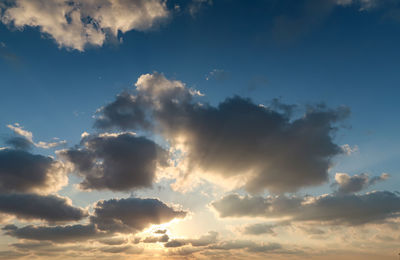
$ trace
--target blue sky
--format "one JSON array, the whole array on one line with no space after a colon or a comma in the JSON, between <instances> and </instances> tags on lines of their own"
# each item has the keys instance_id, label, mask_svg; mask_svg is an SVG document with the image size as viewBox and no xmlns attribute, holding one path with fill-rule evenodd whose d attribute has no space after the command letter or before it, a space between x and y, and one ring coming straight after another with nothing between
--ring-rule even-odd
<instances>
[{"instance_id":1,"label":"blue sky","mask_svg":"<svg viewBox=\"0 0 400 260\"><path fill-rule=\"evenodd\" d=\"M400 4L396 1L335 1L327 0L237 1L225 0L203 1L161 1L169 14L145 29L131 28L114 36L104 29L106 40L97 46L89 42L80 50L63 42L53 34L43 32L43 26L16 25L18 13L8 22L6 12L16 6L22 6L25 1L4 1L0 26L0 74L1 101L0 134L4 147L12 132L7 125L18 123L26 130L32 132L34 141L51 141L54 136L68 143L51 149L33 148L35 153L54 156L54 150L69 149L80 143L82 132L94 134L104 131L93 127L96 110L114 101L117 94L125 90L134 91L136 82L143 74L162 75L167 79L183 82L186 87L198 90L206 96L197 98L203 102L216 106L228 97L238 96L251 99L256 104L270 105L273 99L278 98L282 103L298 105L295 115L300 118L306 106L324 103L330 108L345 106L351 110L351 115L341 123L331 139L339 146L346 145L359 148L350 155L334 155L329 171L330 181L317 186L303 187L294 193L300 196L306 194L319 195L331 192L335 173L347 173L352 176L368 173L370 177L388 173L390 179L367 187L363 192L378 190L396 192L400 180L398 158L400 124L398 120L399 103L400 33ZM85 207L99 199L108 199L133 193L183 205L187 209L214 218L214 214L206 210L212 202L234 192L247 195L246 189L220 189L209 179L205 178L207 185L196 188L187 202L181 193L170 188L171 180L163 180L155 185L165 186L161 193L156 190L104 191L80 192L71 184L62 190L61 195L70 197L75 205ZM215 196L205 200L200 193L205 190L215 190ZM390 259L386 252L376 249L377 259ZM197 202L205 204L200 213L189 207ZM211 227L221 226L217 219L204 222ZM70 183L79 183L81 178L70 174ZM224 227L249 223L245 220L234 224L222 222ZM203 234L183 232L181 236L199 236ZM365 253L356 250L353 260ZM146 133L153 138L161 138L155 133ZM270 194L268 189L262 192L266 197ZM190 223L200 220L195 215ZM182 232L177 226L176 233ZM124 3L130 5L134 0Z\"/></svg>"}]
</instances>

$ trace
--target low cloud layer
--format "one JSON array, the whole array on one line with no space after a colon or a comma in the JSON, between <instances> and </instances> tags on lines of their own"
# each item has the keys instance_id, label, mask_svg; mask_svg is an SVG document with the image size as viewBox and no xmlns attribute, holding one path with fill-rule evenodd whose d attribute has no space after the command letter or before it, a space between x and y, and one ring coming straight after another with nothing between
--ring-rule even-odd
<instances>
[{"instance_id":1,"label":"low cloud layer","mask_svg":"<svg viewBox=\"0 0 400 260\"><path fill-rule=\"evenodd\" d=\"M151 187L155 177L156 170L159 165L166 164L166 151L149 139L142 137L138 137L132 133L121 133L118 134L83 135L80 147L59 151L58 154L72 164L76 172L85 179L80 184L81 189L107 189L115 191L128 190L135 188Z\"/></svg>"},{"instance_id":2,"label":"low cloud layer","mask_svg":"<svg viewBox=\"0 0 400 260\"><path fill-rule=\"evenodd\" d=\"M246 225L243 230L243 234L252 235L271 234L275 234L274 230L272 229L276 226L270 224L264 223L258 223L256 224Z\"/></svg>"},{"instance_id":3,"label":"low cloud layer","mask_svg":"<svg viewBox=\"0 0 400 260\"><path fill-rule=\"evenodd\" d=\"M335 183L332 185L338 187L338 188L337 192L346 194L358 192L363 190L375 184L375 183L383 181L389 178L389 176L387 173L383 173L379 176L375 176L371 178L370 178L368 174L364 173L363 173L359 175L355 175L351 176L345 173L336 173L335 178Z\"/></svg>"},{"instance_id":4,"label":"low cloud layer","mask_svg":"<svg viewBox=\"0 0 400 260\"><path fill-rule=\"evenodd\" d=\"M342 149L334 143L332 136L335 130L335 124L349 116L349 109L345 107L330 109L322 105L307 108L304 115L299 118L290 118L287 111L256 105L251 100L238 97L228 98L216 107L199 102L194 98L203 94L185 86L181 81L169 80L160 73L141 75L135 85L137 91L133 94L123 93L113 102L100 109L95 126L102 129L116 128L123 129L143 130L162 135L171 146L181 151L183 158L181 165L185 165L187 174L199 171L209 175L217 175L225 178L240 177L245 180L245 186L248 191L257 192L266 188L273 192L295 191L304 186L317 185L326 181L328 177L327 172L333 156L342 153Z\"/></svg>"},{"instance_id":5,"label":"low cloud layer","mask_svg":"<svg viewBox=\"0 0 400 260\"><path fill-rule=\"evenodd\" d=\"M26 192L47 193L59 190L62 186L66 185L68 181L64 164L49 157L30 153L22 150L6 149L2 149L0 152L0 190L3 192Z\"/></svg>"},{"instance_id":6,"label":"low cloud layer","mask_svg":"<svg viewBox=\"0 0 400 260\"><path fill-rule=\"evenodd\" d=\"M218 241L218 232L212 231L208 232L209 233L198 238L186 239L175 239L171 240L167 243L163 245L168 248L181 247L189 244L193 247L202 247L214 244Z\"/></svg>"},{"instance_id":7,"label":"low cloud layer","mask_svg":"<svg viewBox=\"0 0 400 260\"><path fill-rule=\"evenodd\" d=\"M70 201L66 198L52 195L44 196L33 194L0 194L0 212L3 213L13 215L20 219L31 220L43 220L51 222L79 221L88 215L83 209L72 206Z\"/></svg>"},{"instance_id":8,"label":"low cloud layer","mask_svg":"<svg viewBox=\"0 0 400 260\"><path fill-rule=\"evenodd\" d=\"M324 222L335 225L358 225L376 222L382 222L390 218L398 217L400 213L400 198L397 194L386 191L377 191L361 195L352 194L348 195L340 195L334 194L315 197L290 197L282 196L258 197L240 196L236 194L232 194L212 203L212 207L218 212L220 217L247 217L284 218L294 221L307 221Z\"/></svg>"},{"instance_id":9,"label":"low cloud layer","mask_svg":"<svg viewBox=\"0 0 400 260\"><path fill-rule=\"evenodd\" d=\"M108 37L118 37L119 32L124 33L131 30L144 31L151 29L162 19L167 18L169 14L165 2L161 0L102 0L94 1L74 0L70 1L58 0L51 1L39 0L11 0L9 5L0 6L3 12L0 18L4 24L15 27L22 30L26 26L39 28L42 33L49 36L55 40L59 46L82 51L89 45L98 46L102 46Z\"/></svg>"},{"instance_id":10,"label":"low cloud layer","mask_svg":"<svg viewBox=\"0 0 400 260\"><path fill-rule=\"evenodd\" d=\"M8 225L2 228L4 232L5 230L5 234L14 237L21 239L37 240L42 241L51 241L57 243L61 243L81 241L85 241L92 238L96 237L100 238L102 236L98 231L94 225L86 225L76 224L78 225L58 226L36 226L30 225L23 227L19 228L14 225Z\"/></svg>"},{"instance_id":11,"label":"low cloud layer","mask_svg":"<svg viewBox=\"0 0 400 260\"><path fill-rule=\"evenodd\" d=\"M38 226L30 225L23 227L18 227L14 225L8 225L3 228L6 235L22 239L45 241L51 241L57 243L61 243L74 242L84 240L100 240L101 243L114 244L116 241L108 242L115 233L121 233L132 234L140 232L152 225L162 224L170 221L176 218L184 218L188 212L180 210L176 210L157 199L126 198L128 199L114 199L97 202L94 207L94 212L90 219L90 223L84 225L80 224L63 226ZM64 204L64 209L56 205L54 209L48 209L46 220L67 220L68 216L62 217L62 214L69 214L71 218L80 218L85 214L81 211L72 214L73 209L67 208ZM32 206L25 210L24 215L35 216L43 213L37 213ZM168 242L168 236L164 235L159 237L159 242ZM42 212L47 208L45 207L41 207ZM64 212L56 213L57 209ZM116 244L122 244L118 240Z\"/></svg>"}]
</instances>

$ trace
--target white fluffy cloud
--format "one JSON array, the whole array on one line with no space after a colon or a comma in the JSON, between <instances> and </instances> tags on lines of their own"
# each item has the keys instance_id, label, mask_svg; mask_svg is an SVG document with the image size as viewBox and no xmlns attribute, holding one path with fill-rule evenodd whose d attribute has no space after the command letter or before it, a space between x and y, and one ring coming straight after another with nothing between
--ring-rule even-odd
<instances>
[{"instance_id":1,"label":"white fluffy cloud","mask_svg":"<svg viewBox=\"0 0 400 260\"><path fill-rule=\"evenodd\" d=\"M124 33L131 30L145 31L153 27L158 20L168 17L169 13L164 0L73 0L69 1L63 0L13 0L13 5L9 6L3 7L3 14L0 20L5 24L12 25L20 29L26 26L39 27L41 32L52 37L60 47L64 47L83 51L87 45L101 46L105 42L107 35L117 37L119 32Z\"/></svg>"}]
</instances>

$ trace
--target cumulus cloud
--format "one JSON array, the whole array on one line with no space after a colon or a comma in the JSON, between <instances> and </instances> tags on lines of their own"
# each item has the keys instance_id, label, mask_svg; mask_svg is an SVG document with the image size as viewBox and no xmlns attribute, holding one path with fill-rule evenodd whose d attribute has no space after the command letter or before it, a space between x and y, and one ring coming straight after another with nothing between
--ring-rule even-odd
<instances>
[{"instance_id":1,"label":"cumulus cloud","mask_svg":"<svg viewBox=\"0 0 400 260\"><path fill-rule=\"evenodd\" d=\"M370 178L368 174L364 173L357 175L358 174L351 176L345 173L336 173L335 178L335 183L332 185L338 187L338 192L341 193L345 193L345 194L358 192L369 187L369 186L373 185L378 182L383 181L389 178L389 176L387 173L383 173L379 176L375 176L371 178Z\"/></svg>"},{"instance_id":2,"label":"cumulus cloud","mask_svg":"<svg viewBox=\"0 0 400 260\"><path fill-rule=\"evenodd\" d=\"M9 149L2 149L0 152L0 188L2 192L34 192L43 194L56 191L67 184L67 169L63 163L46 156L32 154L26 151Z\"/></svg>"},{"instance_id":3,"label":"cumulus cloud","mask_svg":"<svg viewBox=\"0 0 400 260\"><path fill-rule=\"evenodd\" d=\"M341 148L333 142L334 125L349 116L349 109L345 107L330 109L322 105L308 107L301 118L291 118L285 111L281 112L279 108L265 107L254 104L251 100L238 97L228 98L216 107L195 101L196 92L186 87L184 83L176 80L169 80L159 73L141 75L136 83L136 92L132 94L124 93L117 97L117 100L99 109L95 126L102 129L114 127L122 129L146 130L163 136L173 148L181 151L186 173L201 172L209 176L218 176L226 178L244 178L246 189L253 192L261 191L266 188L273 192L294 191L305 186L321 184L328 179L327 171L331 164L331 157L343 152Z\"/></svg>"},{"instance_id":4,"label":"cumulus cloud","mask_svg":"<svg viewBox=\"0 0 400 260\"><path fill-rule=\"evenodd\" d=\"M152 141L144 137L139 137L132 133L126 133L89 135L84 135L81 142L81 146L79 147L58 151L59 156L72 164L76 172L85 179L80 184L81 189L107 189L115 191L128 190L134 188L151 187L154 179L156 170L158 166L166 164L166 151Z\"/></svg>"},{"instance_id":5,"label":"cumulus cloud","mask_svg":"<svg viewBox=\"0 0 400 260\"><path fill-rule=\"evenodd\" d=\"M236 194L232 194L212 203L212 207L218 212L220 217L253 217L280 218L295 221L309 221L324 222L335 225L358 225L375 222L381 222L400 215L400 197L394 193L386 191L377 191L361 195L352 194L344 195L333 194L314 197L309 196L303 197L270 196L265 198L256 196L252 197L246 196L242 197Z\"/></svg>"},{"instance_id":6,"label":"cumulus cloud","mask_svg":"<svg viewBox=\"0 0 400 260\"><path fill-rule=\"evenodd\" d=\"M117 37L119 32L124 33L131 30L144 31L151 29L162 19L168 18L169 13L164 0L73 0L69 1L61 0L13 0L11 5L2 6L3 12L0 20L5 24L21 29L27 26L32 27L38 27L42 33L49 36L55 40L59 46L82 51L89 45L100 46L104 43L108 36Z\"/></svg>"},{"instance_id":7,"label":"cumulus cloud","mask_svg":"<svg viewBox=\"0 0 400 260\"><path fill-rule=\"evenodd\" d=\"M150 199L129 198L125 199L113 199L105 201L101 201L96 204L94 208L94 216L91 217L91 222L97 225L100 230L123 233L136 233L148 227L153 224L161 224L170 221L175 218L182 218L186 216L187 212L174 209L157 199Z\"/></svg>"},{"instance_id":8,"label":"cumulus cloud","mask_svg":"<svg viewBox=\"0 0 400 260\"><path fill-rule=\"evenodd\" d=\"M64 197L57 196L53 195L43 196L35 194L0 194L0 212L7 214L13 215L20 219L30 220L35 219L43 220L54 223L54 222L77 221L87 216L87 214L83 209L72 206L70 200Z\"/></svg>"}]
</instances>

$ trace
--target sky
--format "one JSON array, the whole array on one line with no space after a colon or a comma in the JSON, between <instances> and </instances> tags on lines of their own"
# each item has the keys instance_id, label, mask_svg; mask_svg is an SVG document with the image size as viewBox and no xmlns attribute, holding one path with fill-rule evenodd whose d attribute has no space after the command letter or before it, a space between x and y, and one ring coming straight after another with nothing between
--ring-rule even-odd
<instances>
[{"instance_id":1,"label":"sky","mask_svg":"<svg viewBox=\"0 0 400 260\"><path fill-rule=\"evenodd\" d=\"M395 260L400 252L399 132L400 38L400 1L394 0L92 0L0 0L0 259L306 259L319 260L342 259Z\"/></svg>"}]
</instances>

